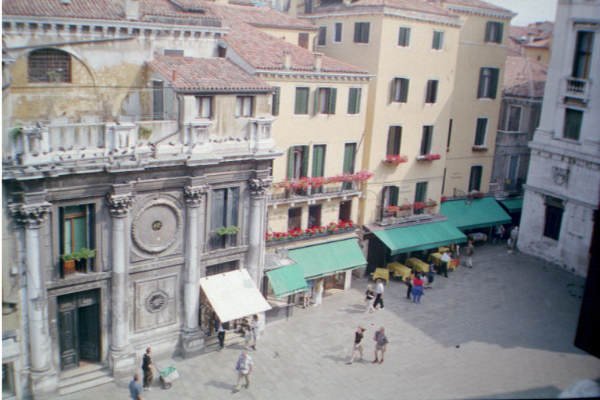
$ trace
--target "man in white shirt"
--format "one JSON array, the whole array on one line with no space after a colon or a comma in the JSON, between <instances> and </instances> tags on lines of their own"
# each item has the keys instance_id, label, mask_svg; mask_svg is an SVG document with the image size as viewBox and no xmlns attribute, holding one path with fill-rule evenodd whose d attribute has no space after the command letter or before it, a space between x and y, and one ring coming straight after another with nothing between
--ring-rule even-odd
<instances>
[{"instance_id":1,"label":"man in white shirt","mask_svg":"<svg viewBox=\"0 0 600 400\"><path fill-rule=\"evenodd\" d=\"M440 259L441 261L441 273L443 273L445 277L448 277L447 273L448 271L448 267L451 260L451 258L449 254L449 252L444 252Z\"/></svg>"},{"instance_id":2,"label":"man in white shirt","mask_svg":"<svg viewBox=\"0 0 600 400\"><path fill-rule=\"evenodd\" d=\"M249 376L252 371L253 365L253 361L249 354L247 350L243 350L238 359L236 365L236 369L238 372L238 380L233 392L237 392L240 390L241 386L242 379L246 381L244 387L247 388L249 387Z\"/></svg>"},{"instance_id":3,"label":"man in white shirt","mask_svg":"<svg viewBox=\"0 0 600 400\"><path fill-rule=\"evenodd\" d=\"M384 307L383 299L384 287L382 279L378 279L376 284L375 291L376 297L373 306L376 310L377 309L379 304L381 307L379 308L383 309Z\"/></svg>"}]
</instances>

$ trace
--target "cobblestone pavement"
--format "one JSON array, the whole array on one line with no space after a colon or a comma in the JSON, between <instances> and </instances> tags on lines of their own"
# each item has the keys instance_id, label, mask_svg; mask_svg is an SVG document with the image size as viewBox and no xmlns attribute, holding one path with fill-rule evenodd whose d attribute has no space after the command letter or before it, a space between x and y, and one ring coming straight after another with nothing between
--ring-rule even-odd
<instances>
[{"instance_id":1,"label":"cobblestone pavement","mask_svg":"<svg viewBox=\"0 0 600 400\"><path fill-rule=\"evenodd\" d=\"M366 280L354 279L352 290L325 297L322 306L308 309L295 308L291 318L269 323L252 356L256 364L250 388L232 395L231 390L236 378L234 367L240 349L237 345L190 359L159 360L160 365L175 364L181 376L170 390L161 390L157 385L152 391L144 393L144 399L358 399L450 399L467 398L556 397L559 392L579 379L600 379L600 360L584 353L573 346L584 281L564 271L522 254L508 254L502 245L476 247L473 269L459 268L447 278L435 277L434 288L426 290L420 305L410 303L405 297L406 287L399 282L390 282L385 291L385 309L372 314L364 313L363 296ZM104 385L85 392L65 396L60 399L127 399L126 381ZM373 333L380 326L385 326L390 341L384 364L373 364ZM354 330L358 324L365 326L365 361L346 365L352 346Z\"/></svg>"}]
</instances>

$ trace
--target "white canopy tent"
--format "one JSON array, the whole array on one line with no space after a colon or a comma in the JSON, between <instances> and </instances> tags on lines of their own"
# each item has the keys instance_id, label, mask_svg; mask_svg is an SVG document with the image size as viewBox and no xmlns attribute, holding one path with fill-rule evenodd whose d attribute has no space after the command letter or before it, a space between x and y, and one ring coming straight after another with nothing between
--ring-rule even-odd
<instances>
[{"instance_id":1,"label":"white canopy tent","mask_svg":"<svg viewBox=\"0 0 600 400\"><path fill-rule=\"evenodd\" d=\"M249 275L246 269L239 269L237 270L204 277L199 280L200 285L211 305L221 321L225 322L241 318L269 310L271 307L264 298Z\"/></svg>"}]
</instances>

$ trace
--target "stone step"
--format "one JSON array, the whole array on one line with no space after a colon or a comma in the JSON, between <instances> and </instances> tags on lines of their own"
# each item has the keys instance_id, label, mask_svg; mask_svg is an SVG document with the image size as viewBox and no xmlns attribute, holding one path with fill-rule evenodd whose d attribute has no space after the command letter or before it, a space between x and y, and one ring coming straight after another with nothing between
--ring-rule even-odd
<instances>
[{"instance_id":1,"label":"stone step","mask_svg":"<svg viewBox=\"0 0 600 400\"><path fill-rule=\"evenodd\" d=\"M59 385L59 394L64 395L81 391L113 381L114 378L110 375L110 370L99 365L88 365L61 374L61 379Z\"/></svg>"}]
</instances>

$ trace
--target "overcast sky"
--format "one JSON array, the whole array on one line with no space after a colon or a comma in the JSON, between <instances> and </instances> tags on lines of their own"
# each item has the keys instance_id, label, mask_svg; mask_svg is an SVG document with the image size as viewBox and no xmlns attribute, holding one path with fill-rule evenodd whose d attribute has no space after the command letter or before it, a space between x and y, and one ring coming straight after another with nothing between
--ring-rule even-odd
<instances>
[{"instance_id":1,"label":"overcast sky","mask_svg":"<svg viewBox=\"0 0 600 400\"><path fill-rule=\"evenodd\" d=\"M511 10L518 14L512 21L512 25L517 25L521 26L526 25L532 22L549 20L554 22L556 10L557 0L485 0L488 2Z\"/></svg>"}]
</instances>

